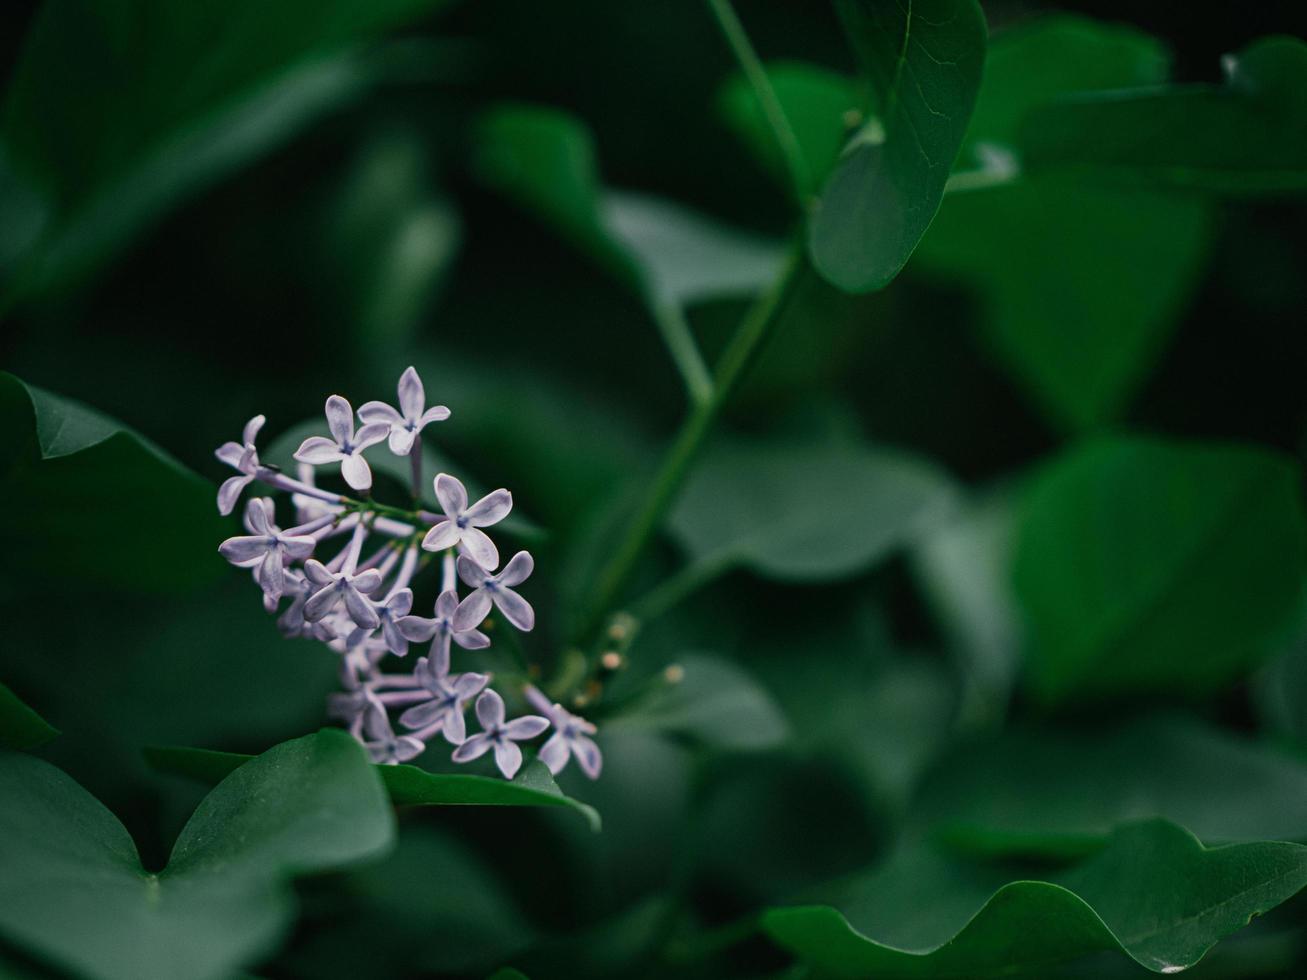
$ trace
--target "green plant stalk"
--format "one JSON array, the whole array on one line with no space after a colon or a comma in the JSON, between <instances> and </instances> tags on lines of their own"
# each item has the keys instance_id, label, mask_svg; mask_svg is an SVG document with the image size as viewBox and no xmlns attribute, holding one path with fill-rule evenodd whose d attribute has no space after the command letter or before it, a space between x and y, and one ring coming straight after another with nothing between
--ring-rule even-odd
<instances>
[{"instance_id":1,"label":"green plant stalk","mask_svg":"<svg viewBox=\"0 0 1307 980\"><path fill-rule=\"evenodd\" d=\"M811 181L811 176L798 139L777 96L765 69L729 0L707 0L708 5L754 93L776 139L792 182L796 200L802 205Z\"/></svg>"},{"instance_id":2,"label":"green plant stalk","mask_svg":"<svg viewBox=\"0 0 1307 980\"><path fill-rule=\"evenodd\" d=\"M644 500L613 556L598 576L594 601L578 632L580 638L590 637L620 596L639 560L681 487L693 462L724 406L776 325L807 264L801 247L796 247L776 281L755 303L741 320L715 368L711 397L693 406L668 450Z\"/></svg>"}]
</instances>

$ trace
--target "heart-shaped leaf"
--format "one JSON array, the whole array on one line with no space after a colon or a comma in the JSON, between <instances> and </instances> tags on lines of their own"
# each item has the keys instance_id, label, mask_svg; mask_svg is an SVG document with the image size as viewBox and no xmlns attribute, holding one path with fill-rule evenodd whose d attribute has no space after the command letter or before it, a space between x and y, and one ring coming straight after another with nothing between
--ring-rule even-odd
<instances>
[{"instance_id":1,"label":"heart-shaped leaf","mask_svg":"<svg viewBox=\"0 0 1307 980\"><path fill-rule=\"evenodd\" d=\"M1258 40L1223 60L1224 85L1178 85L1090 93L1061 99L1033 110L1021 126L1019 140L1024 158L1032 168L1071 166L1173 186L1234 194L1280 193L1307 190L1307 43L1295 37L1271 37Z\"/></svg>"},{"instance_id":2,"label":"heart-shaped leaf","mask_svg":"<svg viewBox=\"0 0 1307 980\"><path fill-rule=\"evenodd\" d=\"M1116 951L1155 973L1174 973L1196 964L1213 945L1307 886L1307 847L1293 843L1261 842L1206 849L1184 829L1160 820L1117 829L1107 847L1081 865L1046 880L1012 880L994 887L1002 873L992 869L962 869L929 851L907 851L884 867L847 884L834 904L770 910L761 919L769 936L808 963L837 977L922 978L1051 975L1057 965L1093 953Z\"/></svg>"},{"instance_id":3,"label":"heart-shaped leaf","mask_svg":"<svg viewBox=\"0 0 1307 980\"><path fill-rule=\"evenodd\" d=\"M975 0L919 0L905 5L894 0L842 0L838 5L850 40L871 83L875 101L869 117L851 139L824 188L811 219L809 245L814 264L825 278L845 291L861 292L882 288L899 273L934 218L967 129L980 84L987 34L983 15Z\"/></svg>"},{"instance_id":4,"label":"heart-shaped leaf","mask_svg":"<svg viewBox=\"0 0 1307 980\"><path fill-rule=\"evenodd\" d=\"M8 505L0 513L0 535L6 542L5 572L16 590L40 585L40 574L110 586L128 591L178 592L211 582L224 572L215 550L229 524L216 513L215 487L146 439L85 405L26 384L10 374L0 372L0 422L11 436L0 454L0 486Z\"/></svg>"},{"instance_id":5,"label":"heart-shaped leaf","mask_svg":"<svg viewBox=\"0 0 1307 980\"><path fill-rule=\"evenodd\" d=\"M166 868L156 873L143 868L130 835L109 811L61 771L41 760L17 753L0 756L0 936L46 961L85 976L113 980L221 979L270 951L291 921L291 900L284 883L293 875L343 866L382 854L392 843L395 822L381 785L359 746L344 732L328 730L277 746L230 774L202 802L178 838Z\"/></svg>"},{"instance_id":6,"label":"heart-shaped leaf","mask_svg":"<svg viewBox=\"0 0 1307 980\"><path fill-rule=\"evenodd\" d=\"M595 809L563 794L544 765L534 761L524 766L512 781L470 774L433 773L411 765L375 766L394 805L503 806L567 807L584 817L594 831L601 829L601 817ZM154 747L145 749L146 760L154 769L193 778L212 785L253 757L244 754L194 748Z\"/></svg>"},{"instance_id":7,"label":"heart-shaped leaf","mask_svg":"<svg viewBox=\"0 0 1307 980\"><path fill-rule=\"evenodd\" d=\"M898 451L861 445L786 444L737 441L717 443L704 457L689 478L669 518L669 529L705 577L742 565L768 578L798 582L828 581L861 573L949 514L954 500L954 486L944 473L926 461Z\"/></svg>"},{"instance_id":8,"label":"heart-shaped leaf","mask_svg":"<svg viewBox=\"0 0 1307 980\"><path fill-rule=\"evenodd\" d=\"M1298 469L1291 460L1273 452L1249 447L1175 443L1143 438L1115 438L1086 443L1057 458L1035 477L1021 506L1014 560L1014 585L1029 628L1029 685L1047 702L1132 692L1207 692L1226 684L1272 653L1295 617L1304 582L1304 552L1307 545Z\"/></svg>"},{"instance_id":9,"label":"heart-shaped leaf","mask_svg":"<svg viewBox=\"0 0 1307 980\"><path fill-rule=\"evenodd\" d=\"M5 685L0 682L0 749L28 750L38 747L56 737L60 733L31 708L22 701Z\"/></svg>"}]
</instances>

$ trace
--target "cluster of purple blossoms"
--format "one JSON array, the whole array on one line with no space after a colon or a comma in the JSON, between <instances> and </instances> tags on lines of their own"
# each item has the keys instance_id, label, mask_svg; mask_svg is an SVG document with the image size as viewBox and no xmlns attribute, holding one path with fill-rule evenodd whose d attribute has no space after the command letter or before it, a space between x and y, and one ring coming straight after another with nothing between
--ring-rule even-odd
<instances>
[{"instance_id":1,"label":"cluster of purple blossoms","mask_svg":"<svg viewBox=\"0 0 1307 980\"><path fill-rule=\"evenodd\" d=\"M422 491L422 430L451 416L446 406L426 407L423 383L410 366L398 380L398 408L376 400L362 405L356 414L345 398L332 394L325 403L328 436L310 436L295 453L296 478L261 462L254 442L266 419L258 415L245 426L241 443L226 442L215 455L238 472L218 490L219 511L232 513L244 489L255 481L289 494L293 526L281 529L272 497L251 497L243 511L247 534L223 541L219 553L235 566L250 569L283 635L322 641L339 657L343 692L332 695L329 708L379 763L396 764L414 759L439 738L452 747L452 761L463 764L491 752L502 775L512 779L523 763L522 743L552 731L537 755L556 775L573 756L588 777L598 778L603 760L592 738L594 726L550 701L525 681L519 691L538 712L507 720L505 702L489 673L453 672L453 647L475 652L491 645L482 625L492 615L519 630L531 631L535 617L531 604L515 590L530 577L535 563L529 553L520 550L500 568L500 552L485 530L504 520L513 506L510 492L501 488L472 503L462 482L447 473L435 477L433 490L442 512L379 505L371 500L372 471L363 451L384 441L394 455L409 458L414 500ZM430 564L439 564L440 586L430 618L413 614L415 577ZM318 487L315 468L338 465L343 480L362 500ZM408 659L411 644L430 644L408 672L384 671L391 658ZM481 730L469 735L465 716L470 703Z\"/></svg>"}]
</instances>

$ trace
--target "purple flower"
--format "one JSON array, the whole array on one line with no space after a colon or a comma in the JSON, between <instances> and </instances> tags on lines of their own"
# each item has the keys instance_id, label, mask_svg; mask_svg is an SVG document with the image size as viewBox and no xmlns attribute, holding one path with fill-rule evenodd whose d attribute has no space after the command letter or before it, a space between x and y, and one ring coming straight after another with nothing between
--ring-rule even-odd
<instances>
[{"instance_id":1,"label":"purple flower","mask_svg":"<svg viewBox=\"0 0 1307 980\"><path fill-rule=\"evenodd\" d=\"M451 754L454 763L463 763L477 758L493 748L497 766L506 778L512 779L522 764L522 752L515 742L535 738L550 726L547 718L531 715L523 716L506 723L504 702L497 692L489 688L481 694L476 703L475 710L483 731L467 739Z\"/></svg>"},{"instance_id":2,"label":"purple flower","mask_svg":"<svg viewBox=\"0 0 1307 980\"><path fill-rule=\"evenodd\" d=\"M370 401L361 406L358 413L361 420L366 423L385 423L389 428L389 447L395 455L404 456L409 454L421 430L430 423L450 418L450 410L444 406L435 406L425 410L425 395L423 385L415 369L411 365L402 374L398 384L399 411L382 401Z\"/></svg>"},{"instance_id":3,"label":"purple flower","mask_svg":"<svg viewBox=\"0 0 1307 980\"><path fill-rule=\"evenodd\" d=\"M342 475L350 487L360 491L370 489L372 482L371 470L361 451L387 438L390 427L385 423L366 424L355 434L353 411L348 401L341 396L331 395L325 403L325 413L332 438L317 436L307 438L293 455L296 460L315 465L319 465L340 461Z\"/></svg>"},{"instance_id":4,"label":"purple flower","mask_svg":"<svg viewBox=\"0 0 1307 980\"><path fill-rule=\"evenodd\" d=\"M241 475L230 477L219 488L217 500L219 512L225 516L232 512L241 493L247 485L255 479L259 461L254 441L266 420L264 415L257 415L248 421L243 431L241 443L227 442L215 451L215 456L224 463L237 469Z\"/></svg>"},{"instance_id":5,"label":"purple flower","mask_svg":"<svg viewBox=\"0 0 1307 980\"><path fill-rule=\"evenodd\" d=\"M285 559L300 560L308 558L313 552L316 543L313 537L287 535L271 521L271 501L255 497L248 502L245 513L246 526L255 534L229 538L220 545L220 555L237 567L257 567L256 578L265 595L276 601L285 591Z\"/></svg>"},{"instance_id":6,"label":"purple flower","mask_svg":"<svg viewBox=\"0 0 1307 980\"><path fill-rule=\"evenodd\" d=\"M512 505L511 494L505 489L497 489L469 507L465 486L453 476L442 473L435 478L434 485L436 496L445 514L445 519L438 522L428 531L421 546L428 551L443 551L458 545L461 552L468 555L484 568L492 570L499 565L499 556L496 546L480 528L498 523L510 512Z\"/></svg>"},{"instance_id":7,"label":"purple flower","mask_svg":"<svg viewBox=\"0 0 1307 980\"><path fill-rule=\"evenodd\" d=\"M415 679L432 695L430 699L407 709L399 718L401 724L412 730L427 729L429 734L439 729L450 744L458 746L466 740L466 727L464 713L468 701L485 687L491 678L486 674L466 673L459 675L445 675L428 657L418 659L414 672Z\"/></svg>"},{"instance_id":8,"label":"purple flower","mask_svg":"<svg viewBox=\"0 0 1307 980\"><path fill-rule=\"evenodd\" d=\"M310 622L322 620L342 602L350 618L358 626L370 630L378 628L380 618L373 604L365 597L381 585L381 574L373 568L353 575L344 572L334 574L318 561L310 559L304 564L304 572L310 583L318 588L307 600L304 607L304 618Z\"/></svg>"},{"instance_id":9,"label":"purple flower","mask_svg":"<svg viewBox=\"0 0 1307 980\"><path fill-rule=\"evenodd\" d=\"M379 712L367 711L364 715L363 725L366 737L362 742L374 764L395 765L409 761L422 753L427 746L419 739L406 735L395 736L386 714L383 710Z\"/></svg>"},{"instance_id":10,"label":"purple flower","mask_svg":"<svg viewBox=\"0 0 1307 980\"><path fill-rule=\"evenodd\" d=\"M399 633L408 640L415 642L423 642L434 639L432 654L436 668L442 674L447 673L450 665L450 646L451 640L466 649L480 649L489 646L490 639L475 628L456 630L453 624L453 618L459 604L457 592L451 589L440 594L435 603L435 618L431 619L415 616L405 616L397 621L395 625Z\"/></svg>"},{"instance_id":11,"label":"purple flower","mask_svg":"<svg viewBox=\"0 0 1307 980\"><path fill-rule=\"evenodd\" d=\"M533 569L533 559L529 553L523 551L516 553L499 575L492 575L475 562L463 556L458 559L457 568L459 576L466 584L474 589L459 605L453 617L453 628L458 631L468 630L480 624L489 612L492 604L498 608L508 621L522 631L530 631L534 624L534 611L530 604L512 588L527 580Z\"/></svg>"},{"instance_id":12,"label":"purple flower","mask_svg":"<svg viewBox=\"0 0 1307 980\"><path fill-rule=\"evenodd\" d=\"M582 718L572 714L558 704L551 704L535 687L527 687L526 694L531 703L547 717L555 728L555 732L541 748L538 757L555 776L562 771L571 757L575 757L584 774L592 780L599 777L602 766L602 755L598 747L590 737L596 733L596 726Z\"/></svg>"},{"instance_id":13,"label":"purple flower","mask_svg":"<svg viewBox=\"0 0 1307 980\"><path fill-rule=\"evenodd\" d=\"M407 618L412 606L413 598L412 591L406 587L398 590L382 603L375 607L380 623L385 648L395 655L402 657L408 653L408 639L404 633L397 628L399 619ZM346 639L347 647L351 648L357 645L371 635L372 630L359 627Z\"/></svg>"}]
</instances>

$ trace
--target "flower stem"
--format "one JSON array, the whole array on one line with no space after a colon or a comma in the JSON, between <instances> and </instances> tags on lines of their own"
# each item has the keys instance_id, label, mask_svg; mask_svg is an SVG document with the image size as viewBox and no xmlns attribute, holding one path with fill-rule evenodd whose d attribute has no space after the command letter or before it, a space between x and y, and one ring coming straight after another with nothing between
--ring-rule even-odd
<instances>
[{"instance_id":1,"label":"flower stem","mask_svg":"<svg viewBox=\"0 0 1307 980\"><path fill-rule=\"evenodd\" d=\"M668 450L636 514L610 560L598 576L594 601L578 632L578 638L586 638L596 630L622 593L639 560L681 487L697 454L713 427L722 409L764 343L769 338L802 277L807 265L802 251L796 248L774 283L750 308L740 322L715 368L711 397L692 407Z\"/></svg>"}]
</instances>

